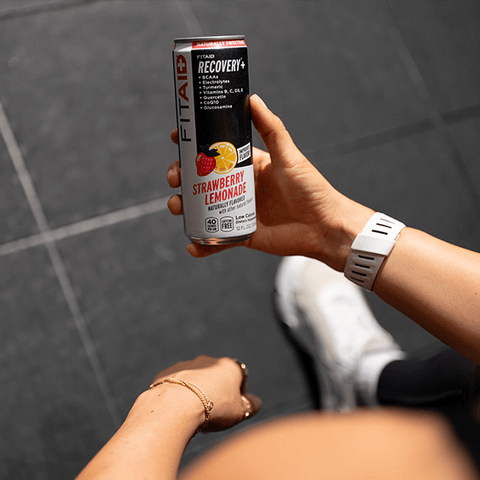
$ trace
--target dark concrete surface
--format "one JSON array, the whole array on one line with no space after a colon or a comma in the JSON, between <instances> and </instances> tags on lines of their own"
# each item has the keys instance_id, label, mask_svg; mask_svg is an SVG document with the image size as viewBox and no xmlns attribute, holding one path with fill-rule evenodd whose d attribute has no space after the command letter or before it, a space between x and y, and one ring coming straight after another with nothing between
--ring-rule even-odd
<instances>
[{"instance_id":1,"label":"dark concrete surface","mask_svg":"<svg viewBox=\"0 0 480 480\"><path fill-rule=\"evenodd\" d=\"M245 33L249 47L251 86L284 121L297 144L330 181L346 195L448 241L479 251L480 183L480 99L479 76L480 5L474 1L433 0L291 1L4 0L0 5L0 102L2 106L0 152L0 432L0 479L72 479L114 431L137 396L160 368L199 354L236 356L250 365L250 389L264 399L264 409L251 424L315 406L300 361L278 327L271 305L272 284L280 258L238 248L201 261L188 257L181 219L170 216L164 201L171 193L165 179L166 168L178 155L168 136L175 124L171 63L174 36ZM409 354L434 349L440 342L370 294L373 311ZM186 450L185 463L231 433L197 436Z\"/></svg>"}]
</instances>

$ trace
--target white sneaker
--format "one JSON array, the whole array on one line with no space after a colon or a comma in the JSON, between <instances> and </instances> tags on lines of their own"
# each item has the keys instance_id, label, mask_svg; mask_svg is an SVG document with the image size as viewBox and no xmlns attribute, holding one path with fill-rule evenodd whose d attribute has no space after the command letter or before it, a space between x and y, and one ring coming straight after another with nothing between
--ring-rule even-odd
<instances>
[{"instance_id":1,"label":"white sneaker","mask_svg":"<svg viewBox=\"0 0 480 480\"><path fill-rule=\"evenodd\" d=\"M358 398L364 405L372 406L377 404L377 390L379 377L384 367L392 361L404 358L405 354L395 342L390 334L380 326L374 317L359 287L347 280L342 273L333 270L321 262L304 257L285 257L281 262L275 279L275 304L281 320L288 328L300 347L312 357L319 383L321 408L325 410L349 410L356 407Z\"/></svg>"}]
</instances>

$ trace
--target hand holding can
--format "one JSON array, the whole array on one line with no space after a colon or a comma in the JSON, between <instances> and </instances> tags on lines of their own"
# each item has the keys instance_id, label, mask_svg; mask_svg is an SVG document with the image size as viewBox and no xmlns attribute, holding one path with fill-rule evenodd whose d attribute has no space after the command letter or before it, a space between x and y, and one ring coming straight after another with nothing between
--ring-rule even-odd
<instances>
[{"instance_id":1,"label":"hand holding can","mask_svg":"<svg viewBox=\"0 0 480 480\"><path fill-rule=\"evenodd\" d=\"M269 153L257 148L253 148L253 162L255 178L257 229L250 238L238 244L275 255L303 255L323 261L336 270L343 270L356 231L360 232L373 213L372 210L344 196L333 187L297 148L281 120L269 110L258 95L253 95L250 99L253 124L260 135ZM187 251L194 257L204 257L231 247L236 244L212 245L204 245L192 243L187 246ZM167 176L169 184L172 188L178 188L182 182L179 162L175 161L170 165ZM175 195L169 199L168 206L173 215L183 215L183 202L181 196ZM178 143L178 131L172 132L172 141Z\"/></svg>"}]
</instances>

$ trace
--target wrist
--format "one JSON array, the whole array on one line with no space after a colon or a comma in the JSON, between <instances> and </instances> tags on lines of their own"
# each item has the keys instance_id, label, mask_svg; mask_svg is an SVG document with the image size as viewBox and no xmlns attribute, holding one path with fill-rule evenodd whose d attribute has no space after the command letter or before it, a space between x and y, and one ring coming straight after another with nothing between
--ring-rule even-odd
<instances>
[{"instance_id":1,"label":"wrist","mask_svg":"<svg viewBox=\"0 0 480 480\"><path fill-rule=\"evenodd\" d=\"M194 435L197 430L203 423L205 419L205 411L203 406L198 397L189 390L177 385L169 384L165 384L148 390L139 395L128 415L126 422L133 423L138 426L144 425L148 428L155 428L160 425L164 431L170 425L179 432L183 431L190 437Z\"/></svg>"},{"instance_id":2,"label":"wrist","mask_svg":"<svg viewBox=\"0 0 480 480\"><path fill-rule=\"evenodd\" d=\"M330 226L324 234L324 246L321 255L318 259L325 263L335 270L343 272L348 258L351 251L351 246L356 237L363 229L369 220L375 212L371 209L362 205L339 194L337 205L331 218Z\"/></svg>"}]
</instances>

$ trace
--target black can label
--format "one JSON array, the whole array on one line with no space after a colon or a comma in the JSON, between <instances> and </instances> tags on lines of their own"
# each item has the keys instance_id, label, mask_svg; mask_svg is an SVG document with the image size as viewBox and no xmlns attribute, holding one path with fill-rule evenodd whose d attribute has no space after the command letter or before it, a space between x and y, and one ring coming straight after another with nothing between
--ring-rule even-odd
<instances>
[{"instance_id":1,"label":"black can label","mask_svg":"<svg viewBox=\"0 0 480 480\"><path fill-rule=\"evenodd\" d=\"M186 235L198 243L227 243L241 240L251 235L256 228L253 167L252 162L252 145L247 47L244 40L200 40L176 44L174 52L174 62L177 120L178 125L185 227Z\"/></svg>"}]
</instances>

